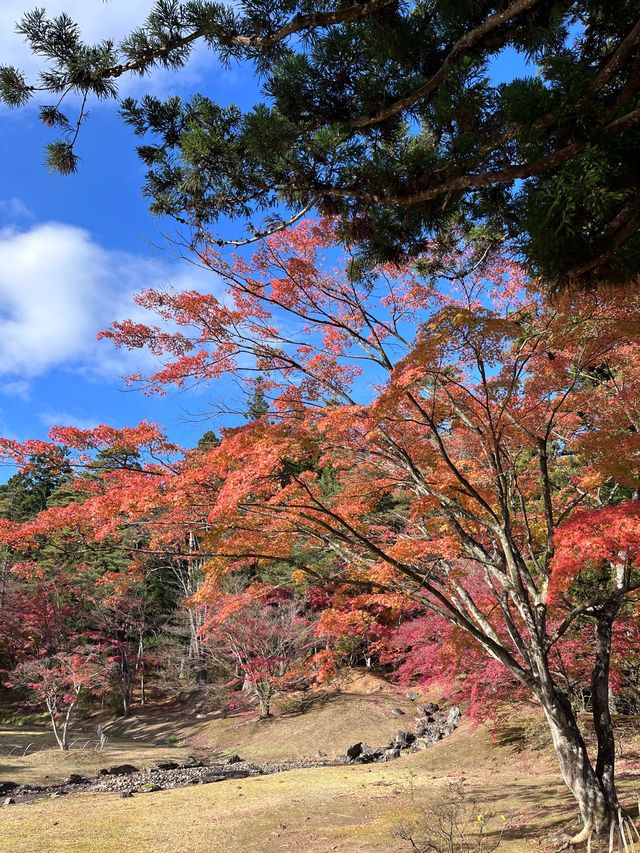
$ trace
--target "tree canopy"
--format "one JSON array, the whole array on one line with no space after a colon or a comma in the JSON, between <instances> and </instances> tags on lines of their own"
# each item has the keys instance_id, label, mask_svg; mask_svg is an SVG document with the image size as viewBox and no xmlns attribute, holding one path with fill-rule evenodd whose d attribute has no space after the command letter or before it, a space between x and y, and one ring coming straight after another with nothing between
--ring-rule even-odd
<instances>
[{"instance_id":1,"label":"tree canopy","mask_svg":"<svg viewBox=\"0 0 640 853\"><path fill-rule=\"evenodd\" d=\"M123 429L54 427L47 442L0 439L0 457L24 467L32 458L64 452L71 466L84 472L74 482L75 501L51 503L31 519L0 521L0 541L14 560L13 575L39 579L52 546L71 556L73 594L91 564L75 564L80 553L100 559L104 547L131 559L130 567L111 562L101 580L118 607L109 606L99 640L115 659L112 678L120 691L136 676L132 637L148 635L134 596L110 590L136 590L162 561L179 578L178 606L198 615L190 638L209 646L218 666L231 660L267 715L272 695L347 658L391 663L400 678L425 682L445 679L477 705L480 697L534 698L543 708L564 777L582 812L584 837L607 830L619 812L610 690L622 701L638 670L638 606L640 586L640 322L639 295L601 291L544 303L519 265L498 254L469 271L464 256L447 285L417 276L412 266L379 265L373 278L355 282L336 258L336 224L307 222L268 238L251 258L229 262L209 250L200 260L228 285L225 294L147 289L136 300L150 317L119 321L103 334L122 347L150 350L160 368L141 381L149 392L212 381L226 374L262 392L258 415L189 451L177 448L150 422ZM597 760L591 760L577 714L588 703L593 716ZM194 647L189 658L199 667L204 653ZM5 644L19 658L11 633ZM106 611L103 598L90 613Z\"/></svg>"},{"instance_id":2,"label":"tree canopy","mask_svg":"<svg viewBox=\"0 0 640 853\"><path fill-rule=\"evenodd\" d=\"M0 69L0 95L8 105L23 106L38 89L51 93L57 103L40 108L41 119L61 135L49 145L48 164L62 173L76 170L78 135L89 99L117 97L117 80L127 74L145 74L156 66L181 68L198 42L204 42L220 60L250 63L261 83L263 100L247 112L220 105L200 93L187 100L149 96L122 102L122 117L144 140L138 151L148 168L145 190L156 213L170 214L190 226L197 238L209 237L222 217L239 221L238 242L256 239L313 209L341 217L342 238L357 244L368 259L387 260L420 254L431 239L449 240L462 229L483 242L513 240L532 270L556 286L587 285L597 280L630 282L640 272L640 160L640 25L636 0L490 0L420 0L410 3L385 0L333 4L322 0L245 1L232 6L203 0L157 0L144 24L120 43L85 44L75 23L65 14L50 19L42 8L24 16L18 28L45 64L38 80L30 81L16 68ZM528 60L530 71L501 83L492 78L492 62L509 50ZM74 117L63 111L65 98L75 93L81 98Z\"/></svg>"}]
</instances>

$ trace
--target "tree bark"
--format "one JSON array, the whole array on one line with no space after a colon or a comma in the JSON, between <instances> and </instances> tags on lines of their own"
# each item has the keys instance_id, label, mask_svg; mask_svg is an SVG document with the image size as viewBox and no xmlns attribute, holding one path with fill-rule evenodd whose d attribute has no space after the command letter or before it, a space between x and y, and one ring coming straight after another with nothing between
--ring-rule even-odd
<instances>
[{"instance_id":1,"label":"tree bark","mask_svg":"<svg viewBox=\"0 0 640 853\"><path fill-rule=\"evenodd\" d=\"M578 805L584 828L572 839L571 844L578 844L586 841L590 835L603 835L607 833L611 823L616 817L615 807L608 797L599 778L590 761L585 742L579 729L574 710L566 696L557 692L551 696L543 696L539 698L552 735L553 745L557 756L564 781L571 791Z\"/></svg>"},{"instance_id":2,"label":"tree bark","mask_svg":"<svg viewBox=\"0 0 640 853\"><path fill-rule=\"evenodd\" d=\"M617 810L619 804L615 784L615 740L610 708L609 676L612 636L612 626L620 605L615 601L598 612L596 619L596 638L595 661L591 682L592 692L592 713L597 742L597 755L595 771L611 809Z\"/></svg>"}]
</instances>

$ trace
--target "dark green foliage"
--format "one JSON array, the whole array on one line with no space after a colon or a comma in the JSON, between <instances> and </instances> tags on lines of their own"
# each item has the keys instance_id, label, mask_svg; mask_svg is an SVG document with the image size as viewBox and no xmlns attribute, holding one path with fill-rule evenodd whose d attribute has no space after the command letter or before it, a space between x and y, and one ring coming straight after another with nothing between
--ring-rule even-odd
<instances>
[{"instance_id":1,"label":"dark green foliage","mask_svg":"<svg viewBox=\"0 0 640 853\"><path fill-rule=\"evenodd\" d=\"M536 272L554 284L586 286L597 280L631 282L640 270L640 25L637 0L492 0L489 4L455 0L420 0L411 4L380 0L332 5L324 0L245 0L230 8L203 0L158 0L144 25L119 44L84 45L76 26L64 15L48 19L41 9L24 17L19 27L34 50L49 62L36 87L103 98L116 94L116 80L125 73L145 73L155 66L182 68L197 41L204 40L222 61L251 61L262 83L264 101L245 114L234 107L221 107L199 93L187 101L149 97L122 103L123 119L148 140L138 150L148 169L146 188L154 212L172 215L193 229L196 241L225 217L245 222L251 240L312 208L341 218L344 239L360 246L360 263L419 255L434 237L444 249L465 230L482 244L513 240ZM529 60L532 71L499 84L492 83L490 63L508 49ZM0 70L0 96L10 106L22 105L32 90L17 70ZM49 149L48 165L62 172L75 171L75 128ZM66 128L56 106L43 114L44 122Z\"/></svg>"},{"instance_id":2,"label":"dark green foliage","mask_svg":"<svg viewBox=\"0 0 640 853\"><path fill-rule=\"evenodd\" d=\"M64 453L38 454L32 457L24 469L10 478L6 484L0 485L0 517L17 522L21 522L34 517L49 505L50 499L70 479L71 469Z\"/></svg>"},{"instance_id":3,"label":"dark green foliage","mask_svg":"<svg viewBox=\"0 0 640 853\"><path fill-rule=\"evenodd\" d=\"M262 376L258 375L254 381L251 394L247 402L246 418L250 421L261 420L269 411L269 405L264 392L264 380Z\"/></svg>"},{"instance_id":4,"label":"dark green foliage","mask_svg":"<svg viewBox=\"0 0 640 853\"><path fill-rule=\"evenodd\" d=\"M200 451L207 451L220 445L221 441L213 430L207 430L202 436L197 443L196 448Z\"/></svg>"},{"instance_id":5,"label":"dark green foliage","mask_svg":"<svg viewBox=\"0 0 640 853\"><path fill-rule=\"evenodd\" d=\"M50 171L65 175L71 174L77 172L78 161L79 157L75 154L71 144L60 140L48 143L45 161Z\"/></svg>"}]
</instances>

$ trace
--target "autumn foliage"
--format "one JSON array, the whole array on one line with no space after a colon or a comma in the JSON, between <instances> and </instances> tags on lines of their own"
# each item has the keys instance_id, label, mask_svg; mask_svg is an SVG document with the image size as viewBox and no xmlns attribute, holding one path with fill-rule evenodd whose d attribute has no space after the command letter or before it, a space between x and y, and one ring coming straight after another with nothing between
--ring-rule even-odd
<instances>
[{"instance_id":1,"label":"autumn foliage","mask_svg":"<svg viewBox=\"0 0 640 853\"><path fill-rule=\"evenodd\" d=\"M190 610L208 610L196 633L231 660L247 685L265 685L263 712L273 693L341 662L378 661L406 682L442 680L481 707L507 693L538 700L557 738L576 738L575 708L598 704L603 678L628 699L622 685L633 670L640 573L640 296L596 291L552 304L535 295L517 264L501 255L474 262L461 250L447 258L448 278L421 276L412 268L381 267L363 277L337 258L333 225L311 222L270 238L253 257L229 261L205 251L199 260L227 283L227 294L144 291L137 301L153 315L148 324L121 322L102 334L122 347L149 349L162 364L153 375L129 379L152 393L233 374L252 388L257 374L269 410L245 424L224 430L222 440L194 450L179 450L151 423L126 430L54 430L48 443L2 442L3 454L25 466L35 453L64 453L76 475L73 499L22 522L3 521L0 534L6 546L26 560L49 540L117 543L130 558L119 570L124 589L150 556L161 554L183 568L197 561L203 580L184 601ZM601 775L611 746L603 732L598 769L591 768L583 742L576 741L582 764L577 768L559 751L563 775L579 801L586 825L597 821L580 800L576 773L605 811L617 803L612 782ZM286 589L290 611L263 590ZM108 450L113 454L108 467L95 463Z\"/></svg>"}]
</instances>

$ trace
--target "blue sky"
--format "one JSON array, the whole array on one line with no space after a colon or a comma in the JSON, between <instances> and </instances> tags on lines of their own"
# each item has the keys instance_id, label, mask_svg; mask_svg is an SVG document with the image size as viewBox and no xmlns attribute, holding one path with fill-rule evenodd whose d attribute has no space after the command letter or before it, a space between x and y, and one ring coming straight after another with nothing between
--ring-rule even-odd
<instances>
[{"instance_id":1,"label":"blue sky","mask_svg":"<svg viewBox=\"0 0 640 853\"><path fill-rule=\"evenodd\" d=\"M118 353L108 341L96 342L95 335L113 320L141 314L130 297L142 287L168 284L177 288L220 289L214 277L179 259L164 235L174 231L173 223L150 216L141 192L144 170L135 153L135 138L118 117L115 104L93 104L78 149L82 162L77 176L51 176L43 164L44 147L51 134L38 122L36 102L26 110L12 111L0 107L0 403L0 434L21 439L44 436L54 422L91 426L103 422L122 425L148 418L165 425L174 439L191 445L210 424L203 424L202 417L219 391L209 390L208 397L192 392L151 398L125 388L121 376L151 366L142 354ZM149 79L126 81L121 93L135 95L148 89L160 95L189 94L195 87L212 92L218 99L248 106L256 91L248 70L217 68L210 54L199 53L181 75L160 70ZM89 39L125 34L130 27L142 22L149 7L149 0L53 0L43 4L53 12L67 11L81 23ZM3 0L0 18L0 64L15 64L31 72L38 66L13 32L14 21L35 4L26 0ZM221 393L240 395L227 385Z\"/></svg>"},{"instance_id":2,"label":"blue sky","mask_svg":"<svg viewBox=\"0 0 640 853\"><path fill-rule=\"evenodd\" d=\"M220 289L214 277L182 261L163 235L172 232L173 224L150 216L140 192L144 171L135 153L135 139L119 118L114 103L92 105L78 151L82 159L77 176L51 176L43 164L44 147L51 134L37 120L37 104L16 112L0 107L0 424L0 434L21 439L44 436L51 425L59 423L88 426L104 422L120 426L147 418L165 425L173 439L190 446L212 423L203 423L203 417L218 396L241 398L230 384L209 390L206 397L194 392L151 398L125 388L121 376L150 366L144 355L118 353L108 341L96 342L95 335L113 320L139 314L130 297L141 287L170 284L177 288ZM149 79L124 81L122 95L136 95L148 90L163 96L205 91L220 101L248 107L258 94L248 68L221 69L210 53L198 52L180 75L161 70ZM53 14L65 10L80 23L88 40L122 35L143 21L151 0L40 0ZM15 21L36 3L25 0L2 0L0 11L0 64L14 64L32 73L38 66L13 30ZM523 65L519 57L509 53L494 64L495 79L507 79Z\"/></svg>"}]
</instances>

